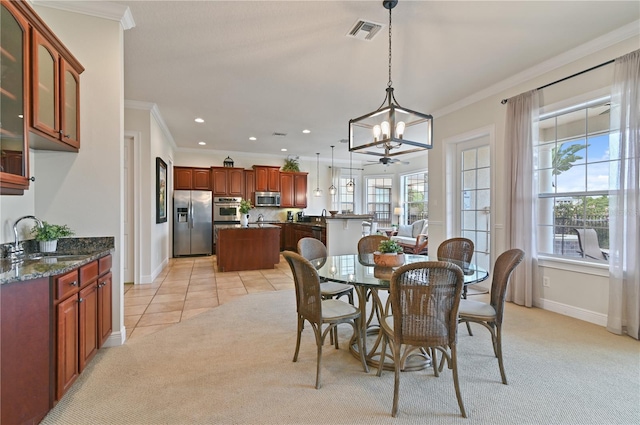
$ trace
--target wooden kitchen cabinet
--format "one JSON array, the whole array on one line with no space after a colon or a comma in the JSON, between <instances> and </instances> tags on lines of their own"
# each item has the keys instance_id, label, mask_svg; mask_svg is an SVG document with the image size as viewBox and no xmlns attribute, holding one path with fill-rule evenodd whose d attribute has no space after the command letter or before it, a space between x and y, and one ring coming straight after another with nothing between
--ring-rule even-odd
<instances>
[{"instance_id":1,"label":"wooden kitchen cabinet","mask_svg":"<svg viewBox=\"0 0 640 425\"><path fill-rule=\"evenodd\" d=\"M240 168L224 167L211 167L212 175L212 186L213 196L228 196L243 197L245 192L244 179L244 169Z\"/></svg>"},{"instance_id":2,"label":"wooden kitchen cabinet","mask_svg":"<svg viewBox=\"0 0 640 425\"><path fill-rule=\"evenodd\" d=\"M244 192L243 199L250 200L253 205L255 202L255 172L252 170L244 170L245 191Z\"/></svg>"},{"instance_id":3,"label":"wooden kitchen cabinet","mask_svg":"<svg viewBox=\"0 0 640 425\"><path fill-rule=\"evenodd\" d=\"M0 19L2 23L0 27L0 61L2 65L2 75L0 82L0 195L22 195L29 187L29 151L28 128L29 58L29 23L14 2L2 1L0 9Z\"/></svg>"},{"instance_id":4,"label":"wooden kitchen cabinet","mask_svg":"<svg viewBox=\"0 0 640 425\"><path fill-rule=\"evenodd\" d=\"M211 170L207 168L179 167L174 167L174 190L211 190Z\"/></svg>"},{"instance_id":5,"label":"wooden kitchen cabinet","mask_svg":"<svg viewBox=\"0 0 640 425\"><path fill-rule=\"evenodd\" d=\"M112 273L110 272L112 264L112 256L108 255L99 259L99 275L97 287L98 294L98 309L97 313L98 317L98 348L102 347L112 333Z\"/></svg>"},{"instance_id":6,"label":"wooden kitchen cabinet","mask_svg":"<svg viewBox=\"0 0 640 425\"><path fill-rule=\"evenodd\" d=\"M0 424L37 424L46 416L53 403L53 391L52 368L53 344L51 328L52 303L49 277L0 285L0 334L1 338L0 351Z\"/></svg>"},{"instance_id":7,"label":"wooden kitchen cabinet","mask_svg":"<svg viewBox=\"0 0 640 425\"><path fill-rule=\"evenodd\" d=\"M260 192L280 192L280 167L268 166L258 166L254 165L253 167L255 174L255 191Z\"/></svg>"},{"instance_id":8,"label":"wooden kitchen cabinet","mask_svg":"<svg viewBox=\"0 0 640 425\"><path fill-rule=\"evenodd\" d=\"M193 173L193 169L190 167L174 167L174 190L191 190L192 185Z\"/></svg>"},{"instance_id":9,"label":"wooden kitchen cabinet","mask_svg":"<svg viewBox=\"0 0 640 425\"><path fill-rule=\"evenodd\" d=\"M63 150L77 152L80 147L80 85L79 76L85 70L78 61L64 46L52 32L43 24L31 22L34 28L31 33L31 127L35 135L42 137L46 140L34 139L35 146L52 150Z\"/></svg>"},{"instance_id":10,"label":"wooden kitchen cabinet","mask_svg":"<svg viewBox=\"0 0 640 425\"><path fill-rule=\"evenodd\" d=\"M56 378L55 393L55 399L60 400L93 358L111 333L112 304L111 297L112 293L111 254L84 265L71 272L53 278L53 287L56 300L55 311Z\"/></svg>"},{"instance_id":11,"label":"wooden kitchen cabinet","mask_svg":"<svg viewBox=\"0 0 640 425\"><path fill-rule=\"evenodd\" d=\"M307 208L307 173L285 172L280 172L280 186L281 200L280 207L285 208Z\"/></svg>"}]
</instances>

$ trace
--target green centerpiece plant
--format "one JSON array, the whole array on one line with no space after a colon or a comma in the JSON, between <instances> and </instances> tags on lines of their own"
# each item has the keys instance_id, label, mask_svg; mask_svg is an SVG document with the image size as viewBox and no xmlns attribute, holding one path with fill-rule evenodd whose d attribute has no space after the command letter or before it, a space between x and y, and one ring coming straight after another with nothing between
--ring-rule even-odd
<instances>
[{"instance_id":1,"label":"green centerpiece plant","mask_svg":"<svg viewBox=\"0 0 640 425\"><path fill-rule=\"evenodd\" d=\"M386 267L396 267L402 265L404 262L404 249L394 240L389 239L381 241L378 247L378 251L374 252L373 256L374 258L374 262L377 266Z\"/></svg>"},{"instance_id":2,"label":"green centerpiece plant","mask_svg":"<svg viewBox=\"0 0 640 425\"><path fill-rule=\"evenodd\" d=\"M300 171L298 159L299 158L290 156L285 159L285 162L282 168L282 171L289 172L300 172Z\"/></svg>"},{"instance_id":3,"label":"green centerpiece plant","mask_svg":"<svg viewBox=\"0 0 640 425\"><path fill-rule=\"evenodd\" d=\"M249 211L254 208L250 201L251 200L242 199L240 203L239 210L241 214L240 219L240 223L243 227L247 227L248 226L249 216Z\"/></svg>"},{"instance_id":4,"label":"green centerpiece plant","mask_svg":"<svg viewBox=\"0 0 640 425\"><path fill-rule=\"evenodd\" d=\"M42 226L37 225L32 228L31 231L36 241L40 242L40 252L54 252L57 247L57 240L63 237L74 236L74 232L66 225L51 224L45 221L42 221Z\"/></svg>"}]
</instances>

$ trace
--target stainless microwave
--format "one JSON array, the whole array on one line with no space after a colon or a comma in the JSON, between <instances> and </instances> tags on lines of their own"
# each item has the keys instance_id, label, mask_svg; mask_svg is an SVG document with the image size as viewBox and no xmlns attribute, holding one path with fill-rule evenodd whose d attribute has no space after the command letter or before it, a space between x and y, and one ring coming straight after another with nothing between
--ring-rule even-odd
<instances>
[{"instance_id":1,"label":"stainless microwave","mask_svg":"<svg viewBox=\"0 0 640 425\"><path fill-rule=\"evenodd\" d=\"M280 207L280 192L255 192L255 196L254 205L257 207Z\"/></svg>"}]
</instances>

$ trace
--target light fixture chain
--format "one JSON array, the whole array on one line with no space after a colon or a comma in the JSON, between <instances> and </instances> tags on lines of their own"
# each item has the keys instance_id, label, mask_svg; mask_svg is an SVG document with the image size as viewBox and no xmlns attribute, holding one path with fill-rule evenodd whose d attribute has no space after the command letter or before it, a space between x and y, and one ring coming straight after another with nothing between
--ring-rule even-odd
<instances>
[{"instance_id":1,"label":"light fixture chain","mask_svg":"<svg viewBox=\"0 0 640 425\"><path fill-rule=\"evenodd\" d=\"M392 16L391 18L392 12L392 8L389 8L389 52L388 56L389 62L388 68L389 76L388 87L392 87L392 78L391 74L392 68Z\"/></svg>"}]
</instances>

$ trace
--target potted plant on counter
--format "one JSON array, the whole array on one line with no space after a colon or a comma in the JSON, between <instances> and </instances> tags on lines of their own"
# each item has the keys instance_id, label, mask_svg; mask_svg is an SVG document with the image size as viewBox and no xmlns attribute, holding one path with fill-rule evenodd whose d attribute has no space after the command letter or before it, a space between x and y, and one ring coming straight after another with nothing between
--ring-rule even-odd
<instances>
[{"instance_id":1,"label":"potted plant on counter","mask_svg":"<svg viewBox=\"0 0 640 425\"><path fill-rule=\"evenodd\" d=\"M378 247L378 251L374 252L374 263L379 266L388 267L396 267L404 264L404 255L403 248L394 240L389 239L381 241Z\"/></svg>"},{"instance_id":2,"label":"potted plant on counter","mask_svg":"<svg viewBox=\"0 0 640 425\"><path fill-rule=\"evenodd\" d=\"M254 208L250 201L248 200L243 199L242 201L241 199L239 210L241 214L240 219L241 224L244 228L248 226L249 216L249 211Z\"/></svg>"},{"instance_id":3,"label":"potted plant on counter","mask_svg":"<svg viewBox=\"0 0 640 425\"><path fill-rule=\"evenodd\" d=\"M74 232L66 225L61 225L51 224L45 221L42 221L42 226L35 225L31 230L31 231L35 238L39 242L40 248L40 252L55 252L57 248L57 242L59 238L66 237L74 235Z\"/></svg>"}]
</instances>

